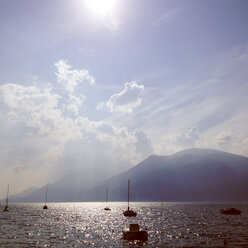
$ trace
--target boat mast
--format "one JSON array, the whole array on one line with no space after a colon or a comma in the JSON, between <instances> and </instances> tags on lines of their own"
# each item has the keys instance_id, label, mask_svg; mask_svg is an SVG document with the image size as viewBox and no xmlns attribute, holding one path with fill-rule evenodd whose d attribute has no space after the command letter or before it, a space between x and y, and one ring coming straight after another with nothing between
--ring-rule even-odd
<instances>
[{"instance_id":1,"label":"boat mast","mask_svg":"<svg viewBox=\"0 0 248 248\"><path fill-rule=\"evenodd\" d=\"M106 186L106 205L108 201L108 186Z\"/></svg>"},{"instance_id":2,"label":"boat mast","mask_svg":"<svg viewBox=\"0 0 248 248\"><path fill-rule=\"evenodd\" d=\"M45 202L45 206L47 202L47 192L48 190L46 185L46 189Z\"/></svg>"},{"instance_id":3,"label":"boat mast","mask_svg":"<svg viewBox=\"0 0 248 248\"><path fill-rule=\"evenodd\" d=\"M129 198L130 184L130 180L128 178L128 211L129 209Z\"/></svg>"},{"instance_id":4,"label":"boat mast","mask_svg":"<svg viewBox=\"0 0 248 248\"><path fill-rule=\"evenodd\" d=\"M7 192L6 205L7 206L8 206L8 202L9 188L9 183L8 185Z\"/></svg>"}]
</instances>

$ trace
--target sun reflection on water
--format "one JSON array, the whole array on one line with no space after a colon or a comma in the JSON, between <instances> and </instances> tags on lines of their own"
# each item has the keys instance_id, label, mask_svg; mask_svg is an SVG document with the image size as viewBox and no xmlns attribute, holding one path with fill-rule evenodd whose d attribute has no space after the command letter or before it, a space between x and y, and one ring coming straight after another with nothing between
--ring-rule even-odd
<instances>
[{"instance_id":1,"label":"sun reflection on water","mask_svg":"<svg viewBox=\"0 0 248 248\"><path fill-rule=\"evenodd\" d=\"M231 216L227 222L225 216L220 215L219 210L221 206L217 204L184 204L180 203L176 204L146 203L132 203L132 208L139 213L136 218L127 218L123 216L123 212L126 208L126 203L110 203L111 207L111 211L103 211L104 203L55 203L49 205L49 209L44 211L41 204L20 204L12 205L9 213L0 212L0 247L15 247L21 244L25 247L49 247L53 246L58 247L153 247L179 247L183 246L204 247L223 247L223 240L230 243L232 248L237 244L248 244L248 235L244 230L248 223L248 204L239 206L242 211L242 216L238 217ZM127 226L131 223L138 223L141 229L148 230L148 242L131 242L122 240L122 228Z\"/></svg>"}]
</instances>

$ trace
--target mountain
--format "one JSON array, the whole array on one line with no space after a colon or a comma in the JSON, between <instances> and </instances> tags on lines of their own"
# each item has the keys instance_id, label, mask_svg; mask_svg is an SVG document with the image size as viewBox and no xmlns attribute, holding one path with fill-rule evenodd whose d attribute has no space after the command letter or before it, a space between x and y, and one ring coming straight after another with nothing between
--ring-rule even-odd
<instances>
[{"instance_id":1,"label":"mountain","mask_svg":"<svg viewBox=\"0 0 248 248\"><path fill-rule=\"evenodd\" d=\"M212 149L188 149L169 156L162 156L152 155L132 168L125 172L113 177L106 181L97 184L87 188L77 187L73 184L73 180L69 183L63 184L63 181L49 185L49 201L105 201L105 189L107 184L109 191L109 201L125 201L127 198L127 180L131 179L131 200L134 201L248 201L248 196L247 192L248 184L248 158L246 157L233 154ZM45 187L39 189L17 201L42 201L44 197Z\"/></svg>"},{"instance_id":2,"label":"mountain","mask_svg":"<svg viewBox=\"0 0 248 248\"><path fill-rule=\"evenodd\" d=\"M27 196L38 189L37 187L31 187L17 194L13 195L12 194L9 198L10 201L13 199L26 197Z\"/></svg>"},{"instance_id":3,"label":"mountain","mask_svg":"<svg viewBox=\"0 0 248 248\"><path fill-rule=\"evenodd\" d=\"M23 197L24 199L25 197L30 195L31 193L36 191L37 190L39 189L36 187L31 187L17 194L12 195L11 194L8 198L10 202L11 202L15 201L13 202L23 201ZM6 199L6 198L2 199L1 198L0 202L3 201L7 200Z\"/></svg>"}]
</instances>

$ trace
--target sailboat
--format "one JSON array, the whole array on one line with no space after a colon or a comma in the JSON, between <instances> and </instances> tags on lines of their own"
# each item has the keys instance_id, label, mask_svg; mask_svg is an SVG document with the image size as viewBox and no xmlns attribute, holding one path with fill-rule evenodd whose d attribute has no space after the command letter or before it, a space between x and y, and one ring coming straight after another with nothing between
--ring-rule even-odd
<instances>
[{"instance_id":1,"label":"sailboat","mask_svg":"<svg viewBox=\"0 0 248 248\"><path fill-rule=\"evenodd\" d=\"M106 187L106 207L103 209L107 211L111 210L108 206L107 208L108 198L108 187Z\"/></svg>"},{"instance_id":2,"label":"sailboat","mask_svg":"<svg viewBox=\"0 0 248 248\"><path fill-rule=\"evenodd\" d=\"M130 211L129 205L130 191L130 181L128 178L128 209L125 211L123 213L125 217L136 217L137 215L137 213L135 211L131 210Z\"/></svg>"},{"instance_id":3,"label":"sailboat","mask_svg":"<svg viewBox=\"0 0 248 248\"><path fill-rule=\"evenodd\" d=\"M47 204L46 206L47 200L47 192L48 190L46 186L46 190L45 201L45 206L44 204L43 209L48 209Z\"/></svg>"},{"instance_id":4,"label":"sailboat","mask_svg":"<svg viewBox=\"0 0 248 248\"><path fill-rule=\"evenodd\" d=\"M7 193L6 204L3 210L4 211L9 211L8 202L9 188L9 183L8 186Z\"/></svg>"}]
</instances>

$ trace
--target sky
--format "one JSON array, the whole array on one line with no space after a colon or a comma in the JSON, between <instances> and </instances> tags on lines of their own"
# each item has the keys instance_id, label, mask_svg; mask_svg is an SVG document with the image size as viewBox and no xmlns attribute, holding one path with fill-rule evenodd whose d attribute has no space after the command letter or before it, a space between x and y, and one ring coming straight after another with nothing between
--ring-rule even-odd
<instances>
[{"instance_id":1,"label":"sky","mask_svg":"<svg viewBox=\"0 0 248 248\"><path fill-rule=\"evenodd\" d=\"M187 148L213 148L241 155L248 156L248 28L248 0L52 0L0 0L0 179L0 198L5 197L9 182L12 195L33 186L37 187L65 178L69 175L77 175L78 179L86 182L102 180L126 170L153 154L168 155Z\"/></svg>"}]
</instances>

